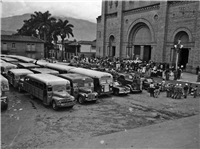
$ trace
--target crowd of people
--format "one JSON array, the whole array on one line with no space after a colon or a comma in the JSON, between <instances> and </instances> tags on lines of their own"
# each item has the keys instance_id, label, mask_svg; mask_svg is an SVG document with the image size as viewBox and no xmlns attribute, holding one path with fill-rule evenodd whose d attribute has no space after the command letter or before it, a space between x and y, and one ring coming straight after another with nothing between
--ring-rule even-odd
<instances>
[{"instance_id":1,"label":"crowd of people","mask_svg":"<svg viewBox=\"0 0 200 149\"><path fill-rule=\"evenodd\" d=\"M101 70L102 69L106 69L106 71L126 72L137 72L141 74L145 74L150 77L161 77L166 80L169 80L170 76L171 76L175 77L172 79L176 80L181 78L181 74L183 70L183 66L179 67L177 68L179 69L175 69L175 64L163 63L154 62L150 60L149 62L143 62L138 58L134 59L136 60L128 59L111 58L107 57L95 57L91 58L83 57L75 57L69 62L73 65L79 66L89 64L91 65L88 67L93 67L93 68Z\"/></svg>"},{"instance_id":2,"label":"crowd of people","mask_svg":"<svg viewBox=\"0 0 200 149\"><path fill-rule=\"evenodd\" d=\"M84 67L89 67L90 69L101 70L109 72L115 72L122 73L120 72L126 73L137 72L142 75L140 76L155 77L159 77L163 79L164 80L160 83L151 83L148 91L149 91L151 97L157 97L160 93L160 91L166 91L167 97L172 97L170 98L178 99L183 98L181 97L187 98L188 95L192 93L192 96L196 97L197 95L197 90L198 86L194 87L191 86L191 83L189 86L187 83L183 86L180 84L165 83L165 81L169 80L169 78L173 76L173 80L177 80L181 78L181 75L183 70L183 66L179 66L176 70L175 68L175 64L164 63L160 63L154 62L150 60L149 62L142 61L138 58L134 59L136 60L128 59L111 58L107 57L95 57L91 58L83 57L74 57L70 62L71 65L79 66Z\"/></svg>"}]
</instances>

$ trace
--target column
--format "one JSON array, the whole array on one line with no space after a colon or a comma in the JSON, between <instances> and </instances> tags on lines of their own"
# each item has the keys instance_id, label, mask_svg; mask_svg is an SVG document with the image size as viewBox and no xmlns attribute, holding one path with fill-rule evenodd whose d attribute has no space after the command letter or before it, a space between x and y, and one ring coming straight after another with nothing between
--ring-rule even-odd
<instances>
[{"instance_id":1,"label":"column","mask_svg":"<svg viewBox=\"0 0 200 149\"><path fill-rule=\"evenodd\" d=\"M132 59L136 58L135 57L135 51L133 50L135 50L133 45L132 48Z\"/></svg>"},{"instance_id":2,"label":"column","mask_svg":"<svg viewBox=\"0 0 200 149\"><path fill-rule=\"evenodd\" d=\"M140 46L140 59L143 60L144 52L144 46Z\"/></svg>"}]
</instances>

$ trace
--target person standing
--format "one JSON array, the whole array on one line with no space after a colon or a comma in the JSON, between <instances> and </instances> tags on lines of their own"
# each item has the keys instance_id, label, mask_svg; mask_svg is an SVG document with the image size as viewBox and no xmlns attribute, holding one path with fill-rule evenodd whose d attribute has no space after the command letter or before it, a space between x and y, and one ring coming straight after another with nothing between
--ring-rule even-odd
<instances>
[{"instance_id":1,"label":"person standing","mask_svg":"<svg viewBox=\"0 0 200 149\"><path fill-rule=\"evenodd\" d=\"M193 97L196 98L197 94L197 90L198 86L195 86L194 88L194 92Z\"/></svg>"},{"instance_id":2,"label":"person standing","mask_svg":"<svg viewBox=\"0 0 200 149\"><path fill-rule=\"evenodd\" d=\"M189 90L188 84L186 83L183 89L184 91L184 98L187 98L188 92L188 88Z\"/></svg>"},{"instance_id":3,"label":"person standing","mask_svg":"<svg viewBox=\"0 0 200 149\"><path fill-rule=\"evenodd\" d=\"M200 69L200 67L198 65L196 68L196 74L197 76Z\"/></svg>"}]
</instances>

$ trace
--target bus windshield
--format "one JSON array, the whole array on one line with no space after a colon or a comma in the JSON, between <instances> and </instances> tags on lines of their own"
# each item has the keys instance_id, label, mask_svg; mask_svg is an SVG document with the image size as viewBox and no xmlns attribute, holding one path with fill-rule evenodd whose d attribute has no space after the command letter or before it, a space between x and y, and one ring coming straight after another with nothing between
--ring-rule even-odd
<instances>
[{"instance_id":1,"label":"bus windshield","mask_svg":"<svg viewBox=\"0 0 200 149\"><path fill-rule=\"evenodd\" d=\"M66 90L66 85L54 85L53 87L53 91L56 92L65 92Z\"/></svg>"},{"instance_id":2,"label":"bus windshield","mask_svg":"<svg viewBox=\"0 0 200 149\"><path fill-rule=\"evenodd\" d=\"M90 83L84 83L84 86L87 87L94 87L94 86L93 82L88 82Z\"/></svg>"},{"instance_id":3,"label":"bus windshield","mask_svg":"<svg viewBox=\"0 0 200 149\"><path fill-rule=\"evenodd\" d=\"M112 81L112 78L109 76L105 77L102 77L100 81L101 84L108 84L112 83L113 79Z\"/></svg>"}]
</instances>

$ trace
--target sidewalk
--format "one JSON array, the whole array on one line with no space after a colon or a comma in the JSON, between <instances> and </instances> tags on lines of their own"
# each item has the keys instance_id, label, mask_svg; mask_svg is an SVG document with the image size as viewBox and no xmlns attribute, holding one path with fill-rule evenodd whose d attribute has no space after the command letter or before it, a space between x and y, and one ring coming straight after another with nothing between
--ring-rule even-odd
<instances>
[{"instance_id":1,"label":"sidewalk","mask_svg":"<svg viewBox=\"0 0 200 149\"><path fill-rule=\"evenodd\" d=\"M199 115L195 116L180 119L147 126L121 132L105 135L92 138L79 142L74 146L69 148L89 148L93 149L102 148L129 148L140 149L149 148L170 149L168 148L175 149L179 149L177 148L186 149L199 149Z\"/></svg>"}]
</instances>

